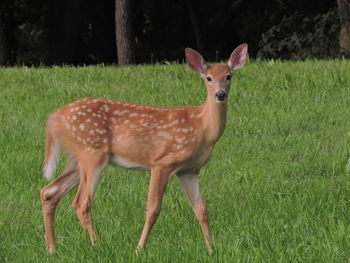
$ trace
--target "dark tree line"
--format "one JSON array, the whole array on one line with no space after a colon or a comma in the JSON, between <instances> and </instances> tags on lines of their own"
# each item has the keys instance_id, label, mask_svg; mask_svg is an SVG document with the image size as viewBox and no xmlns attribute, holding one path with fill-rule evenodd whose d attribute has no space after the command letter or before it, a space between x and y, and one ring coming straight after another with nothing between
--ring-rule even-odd
<instances>
[{"instance_id":1,"label":"dark tree line","mask_svg":"<svg viewBox=\"0 0 350 263\"><path fill-rule=\"evenodd\" d=\"M0 64L5 65L25 64L30 65L74 64L119 63L120 65L134 63L151 63L165 61L183 61L184 48L189 46L205 53L209 60L225 59L235 46L243 42L249 43L250 56L262 58L300 59L309 58L332 58L350 54L350 0L268 0L264 1L254 0L218 0L214 1L202 0L176 0L172 1L156 0L105 0L101 1L85 0L30 0L2 0L0 7Z\"/></svg>"},{"instance_id":2,"label":"dark tree line","mask_svg":"<svg viewBox=\"0 0 350 263\"><path fill-rule=\"evenodd\" d=\"M340 16L341 26L339 38L340 45L346 55L350 56L350 0L337 0Z\"/></svg>"}]
</instances>

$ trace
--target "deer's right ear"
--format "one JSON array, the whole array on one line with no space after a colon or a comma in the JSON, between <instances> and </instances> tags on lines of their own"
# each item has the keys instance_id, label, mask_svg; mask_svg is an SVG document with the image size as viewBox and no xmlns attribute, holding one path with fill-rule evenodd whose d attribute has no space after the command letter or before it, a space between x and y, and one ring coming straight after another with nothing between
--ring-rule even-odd
<instances>
[{"instance_id":1,"label":"deer's right ear","mask_svg":"<svg viewBox=\"0 0 350 263\"><path fill-rule=\"evenodd\" d=\"M187 63L190 68L195 71L201 74L202 75L204 75L207 65L205 61L201 55L196 51L190 48L186 48L185 50L186 58Z\"/></svg>"}]
</instances>

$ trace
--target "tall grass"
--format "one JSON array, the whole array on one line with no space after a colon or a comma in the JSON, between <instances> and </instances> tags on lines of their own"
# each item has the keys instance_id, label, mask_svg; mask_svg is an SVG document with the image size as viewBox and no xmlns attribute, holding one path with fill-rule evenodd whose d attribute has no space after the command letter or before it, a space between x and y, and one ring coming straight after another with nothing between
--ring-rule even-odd
<instances>
[{"instance_id":1,"label":"tall grass","mask_svg":"<svg viewBox=\"0 0 350 263\"><path fill-rule=\"evenodd\" d=\"M183 65L162 65L115 68L109 67L0 68L0 262L216 262L346 262L350 260L350 178L346 167L350 152L350 61L331 61L281 62L252 62L235 74L230 95L228 122L224 135L215 148L212 159L201 171L201 186L209 211L216 247L215 254L208 256L199 226L175 176L171 181L164 198L162 213L152 232L146 250L137 258L133 252L141 233L144 221L149 174L111 167L105 171L95 196L92 215L100 240L95 247L91 246L87 233L83 231L70 205L75 191L64 198L56 210L57 255L47 256L45 249L39 190L47 183L42 176L43 147L45 122L49 113L58 107L85 96L103 97L160 106L194 105L203 103L206 95L204 86L200 78Z\"/></svg>"}]
</instances>

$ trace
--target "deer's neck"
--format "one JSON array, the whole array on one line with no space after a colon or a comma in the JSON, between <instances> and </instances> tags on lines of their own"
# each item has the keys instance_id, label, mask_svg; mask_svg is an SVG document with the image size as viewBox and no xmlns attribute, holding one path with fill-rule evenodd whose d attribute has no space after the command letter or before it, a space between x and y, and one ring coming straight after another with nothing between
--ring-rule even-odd
<instances>
[{"instance_id":1,"label":"deer's neck","mask_svg":"<svg viewBox=\"0 0 350 263\"><path fill-rule=\"evenodd\" d=\"M220 138L224 131L226 125L227 115L227 103L219 103L215 101L215 99L208 96L206 102L202 106L202 121L204 133L205 140L209 143L216 143Z\"/></svg>"}]
</instances>

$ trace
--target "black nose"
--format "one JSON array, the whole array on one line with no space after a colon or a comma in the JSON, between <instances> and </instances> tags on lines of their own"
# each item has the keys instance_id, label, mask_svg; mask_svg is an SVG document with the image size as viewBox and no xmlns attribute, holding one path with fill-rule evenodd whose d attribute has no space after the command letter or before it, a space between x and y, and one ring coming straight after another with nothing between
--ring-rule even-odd
<instances>
[{"instance_id":1,"label":"black nose","mask_svg":"<svg viewBox=\"0 0 350 263\"><path fill-rule=\"evenodd\" d=\"M225 100L227 96L226 92L222 90L218 90L220 91L216 92L215 96L218 101L225 101Z\"/></svg>"}]
</instances>

